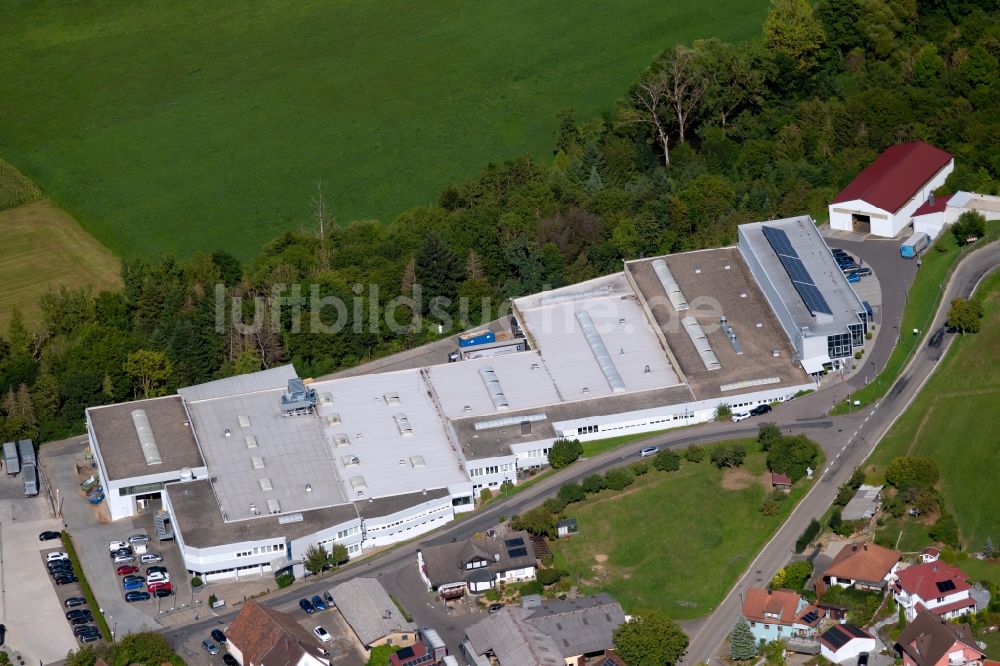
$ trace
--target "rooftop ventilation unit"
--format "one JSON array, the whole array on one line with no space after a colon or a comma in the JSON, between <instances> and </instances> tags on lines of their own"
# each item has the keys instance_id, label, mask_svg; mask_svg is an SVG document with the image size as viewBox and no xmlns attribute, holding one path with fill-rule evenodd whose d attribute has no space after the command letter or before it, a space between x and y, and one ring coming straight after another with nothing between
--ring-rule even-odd
<instances>
[{"instance_id":1,"label":"rooftop ventilation unit","mask_svg":"<svg viewBox=\"0 0 1000 666\"><path fill-rule=\"evenodd\" d=\"M303 521L303 514L299 513L293 513L278 517L278 524L285 524L299 522ZM280 509L277 511L280 512Z\"/></svg>"},{"instance_id":2,"label":"rooftop ventilation unit","mask_svg":"<svg viewBox=\"0 0 1000 666\"><path fill-rule=\"evenodd\" d=\"M317 393L315 389L307 388L303 380L297 377L288 380L287 391L282 395L281 404L283 415L287 416L294 415L303 415L310 412L317 402Z\"/></svg>"},{"instance_id":3,"label":"rooftop ventilation unit","mask_svg":"<svg viewBox=\"0 0 1000 666\"><path fill-rule=\"evenodd\" d=\"M258 447L258 443L257 439L255 435L247 435L245 438L246 447L249 449L253 449Z\"/></svg>"},{"instance_id":4,"label":"rooftop ventilation unit","mask_svg":"<svg viewBox=\"0 0 1000 666\"><path fill-rule=\"evenodd\" d=\"M156 442L148 417L145 410L138 409L131 412L131 416L147 466L161 464L162 460Z\"/></svg>"},{"instance_id":5,"label":"rooftop ventilation unit","mask_svg":"<svg viewBox=\"0 0 1000 666\"><path fill-rule=\"evenodd\" d=\"M612 290L611 286L593 290L547 295L540 296L538 302L540 306L550 305L565 302L579 300L587 298L593 298L611 295Z\"/></svg>"},{"instance_id":6,"label":"rooftop ventilation unit","mask_svg":"<svg viewBox=\"0 0 1000 666\"><path fill-rule=\"evenodd\" d=\"M721 366L701 326L694 317L689 316L683 318L681 322L700 356L705 366L709 370L719 370Z\"/></svg>"},{"instance_id":7,"label":"rooftop ventilation unit","mask_svg":"<svg viewBox=\"0 0 1000 666\"><path fill-rule=\"evenodd\" d=\"M779 377L765 377L767 378L750 379L728 384L721 385L720 390L724 392L728 391L745 389L751 387L780 383L782 379Z\"/></svg>"},{"instance_id":8,"label":"rooftop ventilation unit","mask_svg":"<svg viewBox=\"0 0 1000 666\"><path fill-rule=\"evenodd\" d=\"M729 324L727 317L724 315L720 317L720 323L724 333L725 333L734 351L737 355L741 355L743 351L741 346L737 339L735 332Z\"/></svg>"},{"instance_id":9,"label":"rooftop ventilation unit","mask_svg":"<svg viewBox=\"0 0 1000 666\"><path fill-rule=\"evenodd\" d=\"M384 394L383 398L387 406L397 405L401 405L401 401L400 396L398 392L390 392Z\"/></svg>"},{"instance_id":10,"label":"rooftop ventilation unit","mask_svg":"<svg viewBox=\"0 0 1000 666\"><path fill-rule=\"evenodd\" d=\"M179 477L182 482L190 481L194 479L193 473L191 469L187 467L183 467L180 471Z\"/></svg>"},{"instance_id":11,"label":"rooftop ventilation unit","mask_svg":"<svg viewBox=\"0 0 1000 666\"><path fill-rule=\"evenodd\" d=\"M258 479L258 483L261 490L265 492L272 491L273 487L271 482L269 478L266 477Z\"/></svg>"},{"instance_id":12,"label":"rooftop ventilation unit","mask_svg":"<svg viewBox=\"0 0 1000 666\"><path fill-rule=\"evenodd\" d=\"M326 419L327 426L337 425L342 423L341 417L339 413L335 413L326 415L325 419Z\"/></svg>"},{"instance_id":13,"label":"rooftop ventilation unit","mask_svg":"<svg viewBox=\"0 0 1000 666\"><path fill-rule=\"evenodd\" d=\"M352 455L346 455L341 458L343 466L346 468L358 466L360 463L359 457Z\"/></svg>"},{"instance_id":14,"label":"rooftop ventilation unit","mask_svg":"<svg viewBox=\"0 0 1000 666\"><path fill-rule=\"evenodd\" d=\"M685 310L689 308L688 303L672 274L667 266L665 261L661 259L656 259L651 264L674 310Z\"/></svg>"},{"instance_id":15,"label":"rooftop ventilation unit","mask_svg":"<svg viewBox=\"0 0 1000 666\"><path fill-rule=\"evenodd\" d=\"M626 391L626 386L589 314L586 310L580 310L576 312L576 317L580 325L596 359L610 386L615 393L621 393Z\"/></svg>"},{"instance_id":16,"label":"rooftop ventilation unit","mask_svg":"<svg viewBox=\"0 0 1000 666\"><path fill-rule=\"evenodd\" d=\"M366 492L368 489L364 476L360 475L350 477L350 483L353 489L359 494Z\"/></svg>"},{"instance_id":17,"label":"rooftop ventilation unit","mask_svg":"<svg viewBox=\"0 0 1000 666\"><path fill-rule=\"evenodd\" d=\"M269 514L274 515L280 514L281 510L280 505L277 499L267 499L267 505Z\"/></svg>"},{"instance_id":18,"label":"rooftop ventilation unit","mask_svg":"<svg viewBox=\"0 0 1000 666\"><path fill-rule=\"evenodd\" d=\"M488 366L479 369L479 373L494 404L495 409L499 411L509 409L509 403L504 393L493 367Z\"/></svg>"},{"instance_id":19,"label":"rooftop ventilation unit","mask_svg":"<svg viewBox=\"0 0 1000 666\"><path fill-rule=\"evenodd\" d=\"M546 414L542 413L538 414L530 414L518 416L508 416L496 419L480 421L473 423L473 429L478 431L519 424L523 422L539 422L547 420Z\"/></svg>"},{"instance_id":20,"label":"rooftop ventilation unit","mask_svg":"<svg viewBox=\"0 0 1000 666\"><path fill-rule=\"evenodd\" d=\"M321 405L332 405L334 401L331 392L325 392L319 395L319 401Z\"/></svg>"},{"instance_id":21,"label":"rooftop ventilation unit","mask_svg":"<svg viewBox=\"0 0 1000 666\"><path fill-rule=\"evenodd\" d=\"M425 459L421 455L409 456L409 462L413 468L422 468L426 467Z\"/></svg>"},{"instance_id":22,"label":"rooftop ventilation unit","mask_svg":"<svg viewBox=\"0 0 1000 666\"><path fill-rule=\"evenodd\" d=\"M349 436L345 433L335 433L334 436L334 443L336 447L345 447L350 445L350 440Z\"/></svg>"},{"instance_id":23,"label":"rooftop ventilation unit","mask_svg":"<svg viewBox=\"0 0 1000 666\"><path fill-rule=\"evenodd\" d=\"M393 416L401 436L408 437L413 435L413 430L406 415L402 413L400 413Z\"/></svg>"},{"instance_id":24,"label":"rooftop ventilation unit","mask_svg":"<svg viewBox=\"0 0 1000 666\"><path fill-rule=\"evenodd\" d=\"M263 469L265 466L263 458L259 456L252 456L251 459L253 469Z\"/></svg>"},{"instance_id":25,"label":"rooftop ventilation unit","mask_svg":"<svg viewBox=\"0 0 1000 666\"><path fill-rule=\"evenodd\" d=\"M248 428L251 424L250 419L248 415L240 415L238 418L239 427L244 428Z\"/></svg>"},{"instance_id":26,"label":"rooftop ventilation unit","mask_svg":"<svg viewBox=\"0 0 1000 666\"><path fill-rule=\"evenodd\" d=\"M249 508L249 512L251 516L255 516L259 515L259 512L255 503L250 503Z\"/></svg>"}]
</instances>

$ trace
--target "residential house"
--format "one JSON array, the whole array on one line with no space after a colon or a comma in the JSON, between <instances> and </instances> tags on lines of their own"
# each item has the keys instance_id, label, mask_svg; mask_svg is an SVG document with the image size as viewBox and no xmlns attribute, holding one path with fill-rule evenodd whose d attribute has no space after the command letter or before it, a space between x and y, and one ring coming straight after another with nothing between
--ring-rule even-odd
<instances>
[{"instance_id":1,"label":"residential house","mask_svg":"<svg viewBox=\"0 0 1000 666\"><path fill-rule=\"evenodd\" d=\"M954 159L949 153L921 141L895 145L886 150L839 193L833 199L829 207L830 228L834 230L855 231L889 238L896 237L910 224L914 214L927 200L933 191L944 184L947 177L954 169Z\"/></svg>"},{"instance_id":2,"label":"residential house","mask_svg":"<svg viewBox=\"0 0 1000 666\"><path fill-rule=\"evenodd\" d=\"M988 220L1000 219L1000 197L963 191L958 191L953 194L937 197L932 194L913 214L914 231L926 233L932 238L936 238L943 230L946 225L953 224L964 212L975 211L982 215Z\"/></svg>"},{"instance_id":3,"label":"residential house","mask_svg":"<svg viewBox=\"0 0 1000 666\"><path fill-rule=\"evenodd\" d=\"M921 550L920 558L922 563L929 563L938 561L942 552L937 547L928 547Z\"/></svg>"},{"instance_id":4,"label":"residential house","mask_svg":"<svg viewBox=\"0 0 1000 666\"><path fill-rule=\"evenodd\" d=\"M907 620L913 620L920 611L926 609L945 619L952 619L975 612L976 603L971 594L972 587L967 581L968 576L961 570L942 561L936 561L912 566L898 571L896 581L893 587L894 598L905 610Z\"/></svg>"},{"instance_id":5,"label":"residential house","mask_svg":"<svg viewBox=\"0 0 1000 666\"><path fill-rule=\"evenodd\" d=\"M888 586L888 582L900 565L901 553L872 543L852 543L844 546L823 573L821 580L817 580L817 592L822 593L829 585L838 585L845 588L853 587L871 590L885 590Z\"/></svg>"},{"instance_id":6,"label":"residential house","mask_svg":"<svg viewBox=\"0 0 1000 666\"><path fill-rule=\"evenodd\" d=\"M899 634L895 647L897 652L902 658L904 666L977 666L983 664L986 655L977 645L968 624L953 624L925 609Z\"/></svg>"},{"instance_id":7,"label":"residential house","mask_svg":"<svg viewBox=\"0 0 1000 666\"><path fill-rule=\"evenodd\" d=\"M401 612L376 578L358 577L336 586L330 590L336 606L363 646L368 649L384 644L408 646L419 641L417 627L403 617Z\"/></svg>"},{"instance_id":8,"label":"residential house","mask_svg":"<svg viewBox=\"0 0 1000 666\"><path fill-rule=\"evenodd\" d=\"M461 596L466 592L479 593L495 587L497 583L530 581L535 579L537 564L534 546L527 532L515 531L502 536L484 537L424 548L417 552L418 571L429 589L438 591L441 597L447 599Z\"/></svg>"},{"instance_id":9,"label":"residential house","mask_svg":"<svg viewBox=\"0 0 1000 666\"><path fill-rule=\"evenodd\" d=\"M771 477L772 488L786 492L786 493L791 491L792 483L791 479L788 475L772 472Z\"/></svg>"},{"instance_id":10,"label":"residential house","mask_svg":"<svg viewBox=\"0 0 1000 666\"><path fill-rule=\"evenodd\" d=\"M744 617L750 624L751 630L757 640L768 642L796 638L808 638L814 636L818 625L825 616L825 612L794 592L786 589L772 590L761 588L749 588L744 595L742 611Z\"/></svg>"},{"instance_id":11,"label":"residential house","mask_svg":"<svg viewBox=\"0 0 1000 666\"><path fill-rule=\"evenodd\" d=\"M850 661L856 661L860 654L873 652L877 644L875 637L863 629L851 624L838 624L831 627L819 637L822 656L832 662L837 663L846 663Z\"/></svg>"},{"instance_id":12,"label":"residential house","mask_svg":"<svg viewBox=\"0 0 1000 666\"><path fill-rule=\"evenodd\" d=\"M607 595L601 594L593 597L581 597L571 600L544 601L541 606L527 609L509 605L471 626L466 633L467 639L462 645L465 658L470 664L489 663L498 666L580 666L597 657L607 657L613 646L612 636L615 629L627 619L619 603Z\"/></svg>"},{"instance_id":13,"label":"residential house","mask_svg":"<svg viewBox=\"0 0 1000 666\"><path fill-rule=\"evenodd\" d=\"M857 490L852 498L842 510L841 514L843 521L853 521L870 520L874 518L881 505L883 486L875 486L863 484Z\"/></svg>"},{"instance_id":14,"label":"residential house","mask_svg":"<svg viewBox=\"0 0 1000 666\"><path fill-rule=\"evenodd\" d=\"M330 666L330 658L316 638L289 615L261 605L254 599L249 599L229 626L227 634L228 650L242 666Z\"/></svg>"},{"instance_id":15,"label":"residential house","mask_svg":"<svg viewBox=\"0 0 1000 666\"><path fill-rule=\"evenodd\" d=\"M417 643L403 648L391 654L389 658L390 666L430 666L436 662L434 655L429 653L423 643Z\"/></svg>"}]
</instances>

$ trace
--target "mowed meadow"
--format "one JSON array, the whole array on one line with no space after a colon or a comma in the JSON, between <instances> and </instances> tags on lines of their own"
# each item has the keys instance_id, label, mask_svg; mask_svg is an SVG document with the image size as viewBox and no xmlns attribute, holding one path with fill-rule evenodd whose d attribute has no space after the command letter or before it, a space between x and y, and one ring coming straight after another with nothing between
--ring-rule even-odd
<instances>
[{"instance_id":1,"label":"mowed meadow","mask_svg":"<svg viewBox=\"0 0 1000 666\"><path fill-rule=\"evenodd\" d=\"M3 2L0 36L5 55L0 60L0 155L18 167L119 257L224 249L246 259L282 230L310 224L310 198L321 180L337 220L390 219L409 206L431 203L446 184L476 175L484 165L526 154L549 161L560 109L573 108L582 120L609 110L661 48L705 37L739 40L757 37L768 6L767 0L552 2L537 0L479 3L450 0L355 2L343 0L289 2L209 3L180 0L173 2Z\"/></svg>"}]
</instances>

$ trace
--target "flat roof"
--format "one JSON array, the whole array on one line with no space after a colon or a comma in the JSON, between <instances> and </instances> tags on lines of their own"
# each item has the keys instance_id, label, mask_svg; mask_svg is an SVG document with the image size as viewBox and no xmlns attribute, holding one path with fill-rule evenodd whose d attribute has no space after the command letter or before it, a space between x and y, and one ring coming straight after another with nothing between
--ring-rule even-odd
<instances>
[{"instance_id":1,"label":"flat roof","mask_svg":"<svg viewBox=\"0 0 1000 666\"><path fill-rule=\"evenodd\" d=\"M798 328L807 327L811 335L827 335L845 333L849 324L859 323L858 313L864 309L811 218L806 215L792 218L745 224L738 226L742 246L749 250L761 266ZM764 226L782 230L821 294L830 308L831 314L814 317L793 285L789 276L763 232Z\"/></svg>"},{"instance_id":2,"label":"flat roof","mask_svg":"<svg viewBox=\"0 0 1000 666\"><path fill-rule=\"evenodd\" d=\"M515 421L511 425L475 431L475 423L486 419L470 418L456 419L452 423L461 442L464 455L469 460L507 455L511 454L510 447L515 444L553 438L559 436L553 424L565 421L577 420L591 416L596 417L684 404L695 399L688 386L683 385L558 404L538 409L517 410L503 415L514 418L525 415L544 413L546 417L545 421L532 422L529 434L522 434L521 424Z\"/></svg>"},{"instance_id":3,"label":"flat roof","mask_svg":"<svg viewBox=\"0 0 1000 666\"><path fill-rule=\"evenodd\" d=\"M460 460L445 430L445 420L435 406L422 368L377 374L363 375L313 383L319 397L317 409L323 437L347 498L353 500L399 495L468 482L468 478L461 469Z\"/></svg>"},{"instance_id":4,"label":"flat roof","mask_svg":"<svg viewBox=\"0 0 1000 666\"><path fill-rule=\"evenodd\" d=\"M567 287L515 299L514 306L529 340L540 353L545 366L563 400L568 401L678 385L680 381L657 337L647 320L624 274L620 272ZM613 367L623 385L617 389L597 358L580 319L580 312L588 315Z\"/></svg>"},{"instance_id":5,"label":"flat roof","mask_svg":"<svg viewBox=\"0 0 1000 666\"><path fill-rule=\"evenodd\" d=\"M190 468L199 468L205 465L201 455L180 396L168 396L112 405L88 408L87 412L97 441L102 464L109 480L122 480ZM146 413L162 462L154 465L147 465L132 415L135 410L142 410Z\"/></svg>"},{"instance_id":6,"label":"flat roof","mask_svg":"<svg viewBox=\"0 0 1000 666\"><path fill-rule=\"evenodd\" d=\"M540 354L534 350L493 357L466 360L434 366L428 368L431 383L447 417L451 419L492 414L496 413L499 418L505 411L522 409L561 402L560 396ZM486 383L489 377L493 379L509 407L498 409Z\"/></svg>"},{"instance_id":7,"label":"flat roof","mask_svg":"<svg viewBox=\"0 0 1000 666\"><path fill-rule=\"evenodd\" d=\"M392 496L388 496L355 502L356 509L362 518L369 519L391 515L425 502L443 498L449 495L448 488L435 488L422 491Z\"/></svg>"},{"instance_id":8,"label":"flat roof","mask_svg":"<svg viewBox=\"0 0 1000 666\"><path fill-rule=\"evenodd\" d=\"M345 503L348 499L332 460L332 453L324 441L319 419L313 414L302 416L283 416L281 408L282 388L188 402L188 408L214 483L220 509L228 521L252 518L251 504L259 515L270 513L269 502L276 500L281 513L297 512Z\"/></svg>"},{"instance_id":9,"label":"flat roof","mask_svg":"<svg viewBox=\"0 0 1000 666\"><path fill-rule=\"evenodd\" d=\"M302 521L280 524L278 516L265 515L245 520L224 522L217 508L217 502L209 479L199 479L193 481L168 484L165 488L176 522L174 529L179 531L185 544L196 548L205 548L219 545L279 538L295 539L307 536L325 528L346 523L359 518L355 506L349 503L302 512Z\"/></svg>"},{"instance_id":10,"label":"flat roof","mask_svg":"<svg viewBox=\"0 0 1000 666\"><path fill-rule=\"evenodd\" d=\"M809 379L799 364L793 362L794 349L738 250L734 246L672 255L628 262L626 267L697 399L735 395L753 390L755 385L749 384L740 389L722 389L737 383L778 379L758 386L763 389L802 384ZM709 370L681 322L682 317L694 317L700 324L720 365L719 369ZM690 308L678 311L673 308L651 264L659 259L665 262L688 303ZM720 324L723 314L736 335L742 353L737 353Z\"/></svg>"},{"instance_id":11,"label":"flat roof","mask_svg":"<svg viewBox=\"0 0 1000 666\"><path fill-rule=\"evenodd\" d=\"M254 392L286 388L289 380L297 377L297 373L291 363L283 366L225 378L188 387L180 388L177 392L189 402L198 400L225 397Z\"/></svg>"}]
</instances>

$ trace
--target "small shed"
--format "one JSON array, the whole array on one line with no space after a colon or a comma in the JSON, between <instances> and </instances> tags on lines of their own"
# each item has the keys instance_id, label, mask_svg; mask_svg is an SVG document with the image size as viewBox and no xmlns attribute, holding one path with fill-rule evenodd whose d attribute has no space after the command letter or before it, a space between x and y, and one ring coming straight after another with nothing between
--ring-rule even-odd
<instances>
[{"instance_id":1,"label":"small shed","mask_svg":"<svg viewBox=\"0 0 1000 666\"><path fill-rule=\"evenodd\" d=\"M863 484L857 490L855 494L842 511L842 519L846 521L871 520L876 514L881 506L881 502L883 486L876 486Z\"/></svg>"},{"instance_id":2,"label":"small shed","mask_svg":"<svg viewBox=\"0 0 1000 666\"><path fill-rule=\"evenodd\" d=\"M820 601L816 603L817 607L826 611L828 618L837 621L843 621L846 619L849 608L845 606L827 602Z\"/></svg>"},{"instance_id":3,"label":"small shed","mask_svg":"<svg viewBox=\"0 0 1000 666\"><path fill-rule=\"evenodd\" d=\"M790 492L792 484L790 477L784 474L772 472L771 477L772 488L778 490L785 492Z\"/></svg>"},{"instance_id":4,"label":"small shed","mask_svg":"<svg viewBox=\"0 0 1000 666\"><path fill-rule=\"evenodd\" d=\"M567 518L560 520L557 524L557 534L560 538L575 535L578 531L578 526L576 518Z\"/></svg>"},{"instance_id":5,"label":"small shed","mask_svg":"<svg viewBox=\"0 0 1000 666\"><path fill-rule=\"evenodd\" d=\"M923 549L920 555L921 563L932 563L938 561L940 557L940 550L937 548L932 546Z\"/></svg>"}]
</instances>

